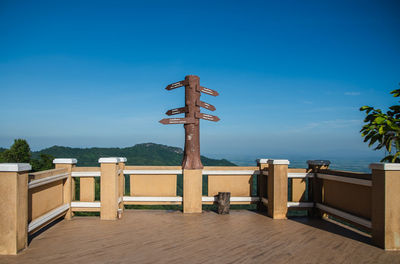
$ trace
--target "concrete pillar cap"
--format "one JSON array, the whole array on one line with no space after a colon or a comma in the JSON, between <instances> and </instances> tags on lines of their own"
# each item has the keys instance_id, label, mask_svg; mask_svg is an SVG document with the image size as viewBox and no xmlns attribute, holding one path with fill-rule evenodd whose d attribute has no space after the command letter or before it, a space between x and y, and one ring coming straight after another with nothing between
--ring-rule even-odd
<instances>
[{"instance_id":1,"label":"concrete pillar cap","mask_svg":"<svg viewBox=\"0 0 400 264\"><path fill-rule=\"evenodd\" d=\"M258 159L255 161L259 164L267 164L269 159L264 159L266 158L262 159Z\"/></svg>"},{"instance_id":2,"label":"concrete pillar cap","mask_svg":"<svg viewBox=\"0 0 400 264\"><path fill-rule=\"evenodd\" d=\"M400 171L400 163L385 163L382 162L378 163L373 163L368 166L370 167L368 168L377 170L394 171Z\"/></svg>"},{"instance_id":3,"label":"concrete pillar cap","mask_svg":"<svg viewBox=\"0 0 400 264\"><path fill-rule=\"evenodd\" d=\"M14 172L29 171L32 169L31 165L28 163L0 163L0 172Z\"/></svg>"},{"instance_id":4,"label":"concrete pillar cap","mask_svg":"<svg viewBox=\"0 0 400 264\"><path fill-rule=\"evenodd\" d=\"M118 157L101 157L103 158L99 158L98 162L101 163L118 163L120 162L120 158Z\"/></svg>"},{"instance_id":5,"label":"concrete pillar cap","mask_svg":"<svg viewBox=\"0 0 400 264\"><path fill-rule=\"evenodd\" d=\"M58 158L53 160L53 164L75 164L77 163L77 159L71 158Z\"/></svg>"},{"instance_id":6,"label":"concrete pillar cap","mask_svg":"<svg viewBox=\"0 0 400 264\"><path fill-rule=\"evenodd\" d=\"M288 165L290 164L289 160L281 159L270 159L266 162L269 164L278 165Z\"/></svg>"}]
</instances>

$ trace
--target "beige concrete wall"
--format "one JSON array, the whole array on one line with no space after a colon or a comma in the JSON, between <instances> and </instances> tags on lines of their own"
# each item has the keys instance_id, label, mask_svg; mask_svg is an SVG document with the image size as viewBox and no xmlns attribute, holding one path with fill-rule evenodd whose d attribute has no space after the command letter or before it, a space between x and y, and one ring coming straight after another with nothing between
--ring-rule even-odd
<instances>
[{"instance_id":1,"label":"beige concrete wall","mask_svg":"<svg viewBox=\"0 0 400 264\"><path fill-rule=\"evenodd\" d=\"M130 201L125 201L124 204L127 205L181 205L182 203L183 202L167 201L152 202L148 202Z\"/></svg>"},{"instance_id":2,"label":"beige concrete wall","mask_svg":"<svg viewBox=\"0 0 400 264\"><path fill-rule=\"evenodd\" d=\"M180 166L125 166L125 170L180 170L183 168Z\"/></svg>"},{"instance_id":3,"label":"beige concrete wall","mask_svg":"<svg viewBox=\"0 0 400 264\"><path fill-rule=\"evenodd\" d=\"M232 196L242 196L246 197L251 196L251 191L252 175L208 175L208 196L214 196L218 194L218 192L230 192Z\"/></svg>"},{"instance_id":4,"label":"beige concrete wall","mask_svg":"<svg viewBox=\"0 0 400 264\"><path fill-rule=\"evenodd\" d=\"M27 247L28 208L28 173L6 172L0 172L0 250L0 254L16 254L21 250Z\"/></svg>"},{"instance_id":5,"label":"beige concrete wall","mask_svg":"<svg viewBox=\"0 0 400 264\"><path fill-rule=\"evenodd\" d=\"M400 171L380 170L373 169L372 174L372 182L373 180L372 189L372 239L375 245L379 246L387 250L400 250L400 190Z\"/></svg>"},{"instance_id":6,"label":"beige concrete wall","mask_svg":"<svg viewBox=\"0 0 400 264\"><path fill-rule=\"evenodd\" d=\"M95 177L80 177L80 201L85 202L91 202L95 200ZM101 171L99 167L73 167L72 170L74 172L96 172ZM75 209L73 209L73 211L78 211Z\"/></svg>"},{"instance_id":7,"label":"beige concrete wall","mask_svg":"<svg viewBox=\"0 0 400 264\"><path fill-rule=\"evenodd\" d=\"M125 177L123 171L125 168L125 164L124 162L120 162L119 165L119 170L120 172L118 176L118 184L119 184L118 188L119 194L118 196L122 198L124 196L125 188ZM121 201L118 206L120 210L121 209L124 210L124 201Z\"/></svg>"},{"instance_id":8,"label":"beige concrete wall","mask_svg":"<svg viewBox=\"0 0 400 264\"><path fill-rule=\"evenodd\" d=\"M269 164L268 183L268 215L274 219L286 219L287 211L288 184L288 180L287 176L288 170L288 165L281 165Z\"/></svg>"},{"instance_id":9,"label":"beige concrete wall","mask_svg":"<svg viewBox=\"0 0 400 264\"><path fill-rule=\"evenodd\" d=\"M202 170L184 170L183 173L183 213L202 213Z\"/></svg>"},{"instance_id":10,"label":"beige concrete wall","mask_svg":"<svg viewBox=\"0 0 400 264\"><path fill-rule=\"evenodd\" d=\"M101 207L100 214L102 220L117 220L118 200L118 174L117 176L118 169L118 165L114 163L101 163L101 192L100 190L101 197Z\"/></svg>"},{"instance_id":11,"label":"beige concrete wall","mask_svg":"<svg viewBox=\"0 0 400 264\"><path fill-rule=\"evenodd\" d=\"M130 195L133 196L176 196L177 175L130 175Z\"/></svg>"},{"instance_id":12,"label":"beige concrete wall","mask_svg":"<svg viewBox=\"0 0 400 264\"><path fill-rule=\"evenodd\" d=\"M73 167L72 170L74 172L93 172L102 170L100 168L100 167Z\"/></svg>"},{"instance_id":13,"label":"beige concrete wall","mask_svg":"<svg viewBox=\"0 0 400 264\"><path fill-rule=\"evenodd\" d=\"M202 169L205 170L259 170L259 167L255 166L206 166Z\"/></svg>"},{"instance_id":14,"label":"beige concrete wall","mask_svg":"<svg viewBox=\"0 0 400 264\"><path fill-rule=\"evenodd\" d=\"M60 174L66 173L68 172L66 168L57 168L59 169L54 169L43 171L33 173L29 173L29 181L46 178L49 177Z\"/></svg>"},{"instance_id":15,"label":"beige concrete wall","mask_svg":"<svg viewBox=\"0 0 400 264\"><path fill-rule=\"evenodd\" d=\"M62 205L63 205L63 179L58 181L53 182L31 189L29 189L28 194L28 201L29 207L28 212L28 220L29 222L36 219L46 213Z\"/></svg>"},{"instance_id":16,"label":"beige concrete wall","mask_svg":"<svg viewBox=\"0 0 400 264\"><path fill-rule=\"evenodd\" d=\"M75 195L75 182L73 178L71 177L71 173L73 169L75 166L75 164L55 164L55 168L58 169L62 168L66 169L69 174L68 178L64 180L63 191L63 203L66 204L70 204L73 199L74 201ZM71 208L66 212L65 217L65 219L69 220L72 219L73 214Z\"/></svg>"},{"instance_id":17,"label":"beige concrete wall","mask_svg":"<svg viewBox=\"0 0 400 264\"><path fill-rule=\"evenodd\" d=\"M93 177L81 177L80 180L80 201L85 202L91 202L95 200L95 178Z\"/></svg>"},{"instance_id":18,"label":"beige concrete wall","mask_svg":"<svg viewBox=\"0 0 400 264\"><path fill-rule=\"evenodd\" d=\"M329 180L323 179L323 203L334 208L341 210L366 219L371 219L371 206L372 202L371 197L371 187L348 183Z\"/></svg>"},{"instance_id":19,"label":"beige concrete wall","mask_svg":"<svg viewBox=\"0 0 400 264\"><path fill-rule=\"evenodd\" d=\"M305 196L306 192L305 192L307 187L306 180L305 178L293 178L291 179L292 183L292 201L295 202L300 202L305 201L307 200Z\"/></svg>"}]
</instances>

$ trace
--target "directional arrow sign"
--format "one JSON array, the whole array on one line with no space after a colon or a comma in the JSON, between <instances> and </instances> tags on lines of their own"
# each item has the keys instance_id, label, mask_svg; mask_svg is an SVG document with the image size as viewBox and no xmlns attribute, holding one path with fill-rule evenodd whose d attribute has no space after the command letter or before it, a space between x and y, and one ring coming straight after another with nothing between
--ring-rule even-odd
<instances>
[{"instance_id":1,"label":"directional arrow sign","mask_svg":"<svg viewBox=\"0 0 400 264\"><path fill-rule=\"evenodd\" d=\"M168 85L165 89L167 90L171 90L184 86L188 84L186 80L181 80L183 81L176 82Z\"/></svg>"},{"instance_id":2,"label":"directional arrow sign","mask_svg":"<svg viewBox=\"0 0 400 264\"><path fill-rule=\"evenodd\" d=\"M196 118L199 118L207 120L216 122L220 120L217 116L210 115L202 113L196 112L195 115Z\"/></svg>"},{"instance_id":3,"label":"directional arrow sign","mask_svg":"<svg viewBox=\"0 0 400 264\"><path fill-rule=\"evenodd\" d=\"M196 103L196 105L202 107L211 111L215 111L216 110L215 106L212 105L199 100L197 100Z\"/></svg>"},{"instance_id":4,"label":"directional arrow sign","mask_svg":"<svg viewBox=\"0 0 400 264\"><path fill-rule=\"evenodd\" d=\"M162 124L190 124L195 123L195 119L193 118L166 118L159 121Z\"/></svg>"},{"instance_id":5,"label":"directional arrow sign","mask_svg":"<svg viewBox=\"0 0 400 264\"><path fill-rule=\"evenodd\" d=\"M174 115L188 112L188 111L187 107L183 107L179 108L173 109L167 111L166 114L170 116L170 115Z\"/></svg>"},{"instance_id":6,"label":"directional arrow sign","mask_svg":"<svg viewBox=\"0 0 400 264\"><path fill-rule=\"evenodd\" d=\"M220 94L217 91L201 86L198 88L198 92L199 90L200 92L214 96L218 96Z\"/></svg>"}]
</instances>

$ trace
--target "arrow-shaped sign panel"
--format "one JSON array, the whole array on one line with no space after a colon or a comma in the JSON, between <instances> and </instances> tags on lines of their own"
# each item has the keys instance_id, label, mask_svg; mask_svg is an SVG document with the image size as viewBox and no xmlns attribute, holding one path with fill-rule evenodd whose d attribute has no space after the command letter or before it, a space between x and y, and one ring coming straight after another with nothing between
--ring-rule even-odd
<instances>
[{"instance_id":1,"label":"arrow-shaped sign panel","mask_svg":"<svg viewBox=\"0 0 400 264\"><path fill-rule=\"evenodd\" d=\"M195 115L196 118L199 118L207 120L216 122L220 120L217 116L210 115L202 113L196 112Z\"/></svg>"},{"instance_id":2,"label":"arrow-shaped sign panel","mask_svg":"<svg viewBox=\"0 0 400 264\"><path fill-rule=\"evenodd\" d=\"M199 90L200 92L214 96L218 96L220 94L217 91L201 86L198 88L198 92Z\"/></svg>"},{"instance_id":3,"label":"arrow-shaped sign panel","mask_svg":"<svg viewBox=\"0 0 400 264\"><path fill-rule=\"evenodd\" d=\"M196 101L196 105L202 107L211 111L215 111L216 110L215 106L212 105L202 101L198 100Z\"/></svg>"},{"instance_id":4,"label":"arrow-shaped sign panel","mask_svg":"<svg viewBox=\"0 0 400 264\"><path fill-rule=\"evenodd\" d=\"M183 81L176 82L168 85L165 89L167 90L171 90L184 86L188 84L186 80L181 80Z\"/></svg>"},{"instance_id":5,"label":"arrow-shaped sign panel","mask_svg":"<svg viewBox=\"0 0 400 264\"><path fill-rule=\"evenodd\" d=\"M190 124L195 123L195 119L193 118L166 118L159 121L162 124Z\"/></svg>"},{"instance_id":6,"label":"arrow-shaped sign panel","mask_svg":"<svg viewBox=\"0 0 400 264\"><path fill-rule=\"evenodd\" d=\"M186 107L182 107L180 108L172 109L167 111L166 114L170 116L173 115L184 113L188 112L188 108Z\"/></svg>"}]
</instances>

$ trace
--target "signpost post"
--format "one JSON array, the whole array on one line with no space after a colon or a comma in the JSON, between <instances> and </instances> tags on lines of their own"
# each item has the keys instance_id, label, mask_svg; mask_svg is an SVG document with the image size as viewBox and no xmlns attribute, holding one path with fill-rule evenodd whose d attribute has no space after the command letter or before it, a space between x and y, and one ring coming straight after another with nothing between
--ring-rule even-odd
<instances>
[{"instance_id":1,"label":"signpost post","mask_svg":"<svg viewBox=\"0 0 400 264\"><path fill-rule=\"evenodd\" d=\"M199 123L199 119L202 119L216 122L220 120L217 116L201 113L200 112L200 107L213 111L217 108L212 105L204 102L200 100L201 93L203 93L214 96L219 96L218 92L200 85L200 77L193 75L187 75L184 80L167 85L166 90L171 90L185 86L185 107L172 109L166 112L167 115L172 115L185 113L185 118L166 118L158 121L163 124L184 124L185 132L185 142L184 155L182 163L183 169L202 169L203 167L200 158L200 142Z\"/></svg>"},{"instance_id":2,"label":"signpost post","mask_svg":"<svg viewBox=\"0 0 400 264\"><path fill-rule=\"evenodd\" d=\"M184 80L167 85L166 90L171 90L185 86L185 105L184 107L172 109L166 112L167 116L185 113L185 118L166 118L158 121L163 124L184 124L185 134L185 141L184 154L182 163L183 173L183 213L202 213L202 172L203 166L200 157L200 134L199 127L200 119L202 119L216 122L220 120L217 116L201 113L200 112L200 107L213 111L216 110L214 106L200 100L201 93L203 93L214 96L219 96L218 92L208 88L200 86L200 77L193 75L187 75Z\"/></svg>"}]
</instances>

